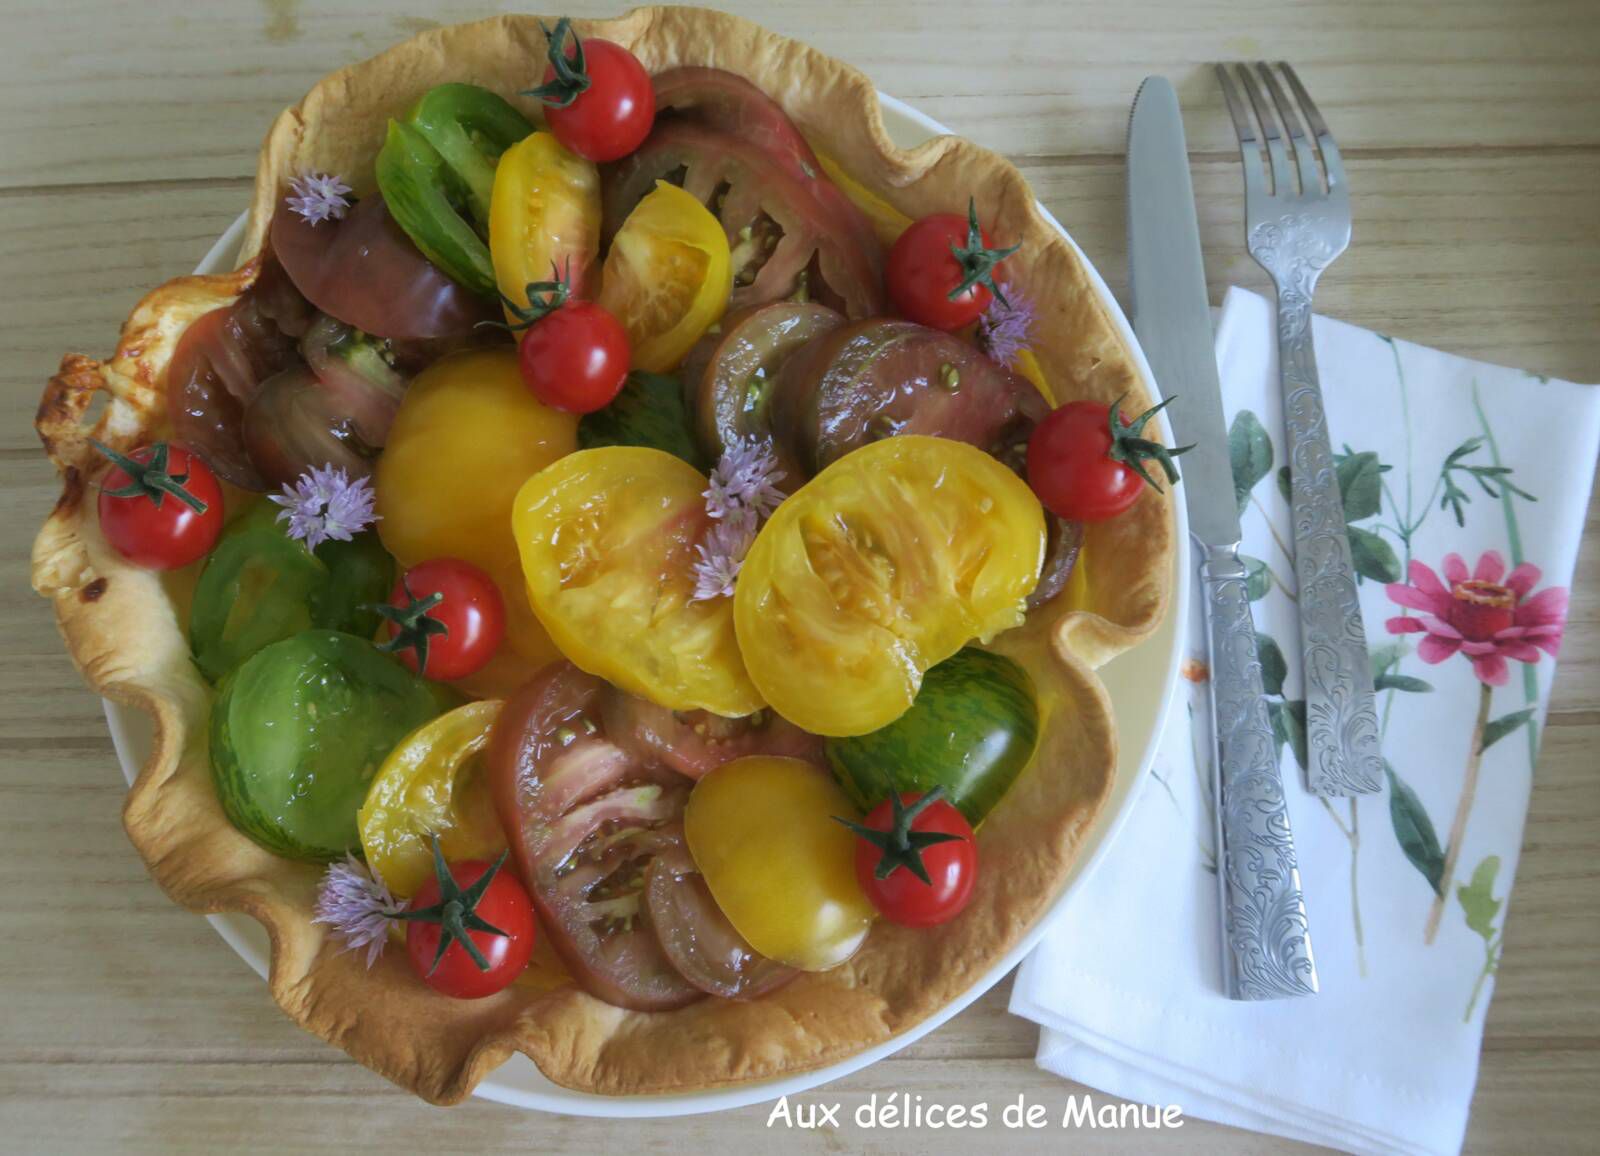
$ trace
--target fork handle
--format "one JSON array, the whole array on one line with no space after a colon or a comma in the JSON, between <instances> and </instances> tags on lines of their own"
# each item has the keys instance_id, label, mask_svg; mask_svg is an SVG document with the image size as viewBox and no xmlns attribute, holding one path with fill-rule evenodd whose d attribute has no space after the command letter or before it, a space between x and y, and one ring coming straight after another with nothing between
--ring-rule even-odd
<instances>
[{"instance_id":1,"label":"fork handle","mask_svg":"<svg viewBox=\"0 0 1600 1156\"><path fill-rule=\"evenodd\" d=\"M1200 569L1210 658L1219 897L1223 923L1223 971L1225 992L1232 999L1255 1000L1315 994L1317 980L1276 743L1263 690L1255 631L1247 591L1247 572L1235 545L1207 547Z\"/></svg>"},{"instance_id":2,"label":"fork handle","mask_svg":"<svg viewBox=\"0 0 1600 1156\"><path fill-rule=\"evenodd\" d=\"M1291 505L1306 704L1307 788L1319 796L1346 796L1379 792L1383 780L1373 682L1342 498L1331 448L1313 345L1311 295L1316 275L1302 265L1288 283L1280 280L1277 289L1279 359L1290 465Z\"/></svg>"}]
</instances>

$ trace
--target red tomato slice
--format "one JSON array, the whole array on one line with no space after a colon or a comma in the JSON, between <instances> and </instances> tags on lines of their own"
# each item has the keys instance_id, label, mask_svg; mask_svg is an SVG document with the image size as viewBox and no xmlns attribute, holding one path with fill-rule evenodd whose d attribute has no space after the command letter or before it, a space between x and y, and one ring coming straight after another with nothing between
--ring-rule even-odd
<instances>
[{"instance_id":1,"label":"red tomato slice","mask_svg":"<svg viewBox=\"0 0 1600 1156\"><path fill-rule=\"evenodd\" d=\"M779 988L797 976L799 971L761 955L748 945L718 908L706 882L694 866L686 848L680 846L655 858L648 869L646 890L650 920L671 963L688 981L707 993L729 999L752 999Z\"/></svg>"},{"instance_id":2,"label":"red tomato slice","mask_svg":"<svg viewBox=\"0 0 1600 1156\"><path fill-rule=\"evenodd\" d=\"M857 318L883 313L882 250L870 222L820 170L810 179L795 174L791 158L778 157L758 144L691 120L660 121L640 150L617 164L606 184L604 235L609 242L634 206L664 178L678 184L711 208L723 225L734 255L735 283L730 310L791 297L806 274L805 288L811 299Z\"/></svg>"},{"instance_id":3,"label":"red tomato slice","mask_svg":"<svg viewBox=\"0 0 1600 1156\"><path fill-rule=\"evenodd\" d=\"M659 762L692 779L698 779L724 763L747 755L762 754L800 758L824 767L823 739L805 732L769 710L741 718L726 718L707 711L676 712L629 693L609 687L600 704L607 737L639 760Z\"/></svg>"},{"instance_id":4,"label":"red tomato slice","mask_svg":"<svg viewBox=\"0 0 1600 1156\"><path fill-rule=\"evenodd\" d=\"M645 913L645 874L652 858L682 846L681 817L689 786L681 777L643 763L606 740L599 728L600 700L606 684L565 662L548 667L508 700L491 739L488 762L496 805L517 865L555 950L584 989L614 1005L639 1010L667 1010L692 1002L703 994L675 970Z\"/></svg>"}]
</instances>

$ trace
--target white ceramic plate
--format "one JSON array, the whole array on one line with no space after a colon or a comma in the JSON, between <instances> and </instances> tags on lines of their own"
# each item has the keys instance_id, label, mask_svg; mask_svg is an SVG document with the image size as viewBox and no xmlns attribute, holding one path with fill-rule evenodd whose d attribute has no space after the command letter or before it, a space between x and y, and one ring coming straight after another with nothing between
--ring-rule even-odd
<instances>
[{"instance_id":1,"label":"white ceramic plate","mask_svg":"<svg viewBox=\"0 0 1600 1156\"><path fill-rule=\"evenodd\" d=\"M1120 757L1112 792L1054 904L1032 931L968 990L912 1029L836 1064L802 1074L721 1089L666 1095L607 1097L564 1089L545 1078L527 1057L518 1054L476 1087L477 1096L529 1109L581 1116L616 1117L661 1117L694 1114L741 1107L803 1092L861 1069L901 1049L945 1023L999 982L1037 943L1074 888L1109 850L1146 776L1171 698L1179 660L1179 643L1188 612L1188 582L1177 579L1188 572L1188 539L1183 505L1177 504L1178 542L1172 611L1153 637L1099 671L1114 702ZM110 731L125 777L131 782L149 754L152 735L147 716L105 703ZM269 965L269 940L259 924L239 913L206 916L224 940L264 979ZM893 97L880 94L885 126L896 143L906 148L950 130ZM196 273L222 272L233 268L246 223L242 214L204 258ZM1154 393L1154 377L1122 312L1102 278L1085 257L1091 280L1135 355L1145 379ZM1042 214L1077 248L1070 235L1041 204Z\"/></svg>"}]
</instances>

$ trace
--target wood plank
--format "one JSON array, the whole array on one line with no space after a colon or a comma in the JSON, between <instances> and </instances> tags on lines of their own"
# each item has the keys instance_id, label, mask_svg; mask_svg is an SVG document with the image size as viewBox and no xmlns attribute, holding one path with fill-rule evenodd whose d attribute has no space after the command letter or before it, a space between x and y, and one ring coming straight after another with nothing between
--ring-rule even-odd
<instances>
[{"instance_id":1,"label":"wood plank","mask_svg":"<svg viewBox=\"0 0 1600 1156\"><path fill-rule=\"evenodd\" d=\"M1600 38L1587 0L1453 0L1446 16L1429 4L1283 4L1273 0L1127 0L1028 0L995 10L955 0L918 3L901 19L885 25L880 6L836 0L753 0L738 10L862 68L880 86L995 150L1018 155L1121 154L1130 97L1145 74L1163 72L1179 84L1193 149L1228 152L1234 144L1207 62L1221 59L1278 58L1294 60L1347 151L1600 144ZM271 118L325 73L378 52L429 23L472 19L521 6L469 0L430 5L423 20L407 0L274 0L257 4L197 5L180 0L147 0L139 5L4 1L0 14L7 31L0 62L0 187L246 176ZM569 4L573 15L608 15L628 6L614 1ZM94 11L92 36L84 34L87 11Z\"/></svg>"}]
</instances>

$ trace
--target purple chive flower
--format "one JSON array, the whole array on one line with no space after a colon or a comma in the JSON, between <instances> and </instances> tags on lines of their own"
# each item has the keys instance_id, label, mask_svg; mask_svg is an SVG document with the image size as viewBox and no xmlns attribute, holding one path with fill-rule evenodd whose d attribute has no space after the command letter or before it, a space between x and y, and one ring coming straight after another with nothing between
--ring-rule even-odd
<instances>
[{"instance_id":1,"label":"purple chive flower","mask_svg":"<svg viewBox=\"0 0 1600 1156\"><path fill-rule=\"evenodd\" d=\"M374 511L375 494L367 477L361 477L352 481L343 468L334 468L331 463L319 468L315 466L299 477L293 486L285 484L282 494L269 495L269 500L284 508L277 515L277 521L289 521L288 536L303 541L309 550L330 539L348 541L378 519Z\"/></svg>"},{"instance_id":2,"label":"purple chive flower","mask_svg":"<svg viewBox=\"0 0 1600 1156\"><path fill-rule=\"evenodd\" d=\"M1035 320L1035 308L1026 296L1012 286L1006 286L1005 291L1009 304L996 295L977 323L976 340L980 348L995 361L1008 368L1014 368L1018 355L1030 347L1032 326Z\"/></svg>"},{"instance_id":3,"label":"purple chive flower","mask_svg":"<svg viewBox=\"0 0 1600 1156\"><path fill-rule=\"evenodd\" d=\"M353 191L338 175L307 172L290 179L291 195L285 198L287 206L313 226L324 220L342 220L352 205L346 196Z\"/></svg>"},{"instance_id":4,"label":"purple chive flower","mask_svg":"<svg viewBox=\"0 0 1600 1156\"><path fill-rule=\"evenodd\" d=\"M696 581L692 602L732 596L743 560L756 536L760 518L753 508L734 507L712 524L703 543L697 544L695 548L700 557L692 566Z\"/></svg>"},{"instance_id":5,"label":"purple chive flower","mask_svg":"<svg viewBox=\"0 0 1600 1156\"><path fill-rule=\"evenodd\" d=\"M312 922L330 925L346 950L366 950L366 966L370 969L387 944L389 923L404 904L353 855L347 854L345 861L330 864L320 885Z\"/></svg>"},{"instance_id":6,"label":"purple chive flower","mask_svg":"<svg viewBox=\"0 0 1600 1156\"><path fill-rule=\"evenodd\" d=\"M708 515L714 518L724 518L731 512L742 508L752 510L761 518L769 516L785 496L774 485L786 475L778 469L773 448L754 439L737 438L724 453L711 473L709 487L704 493Z\"/></svg>"}]
</instances>

